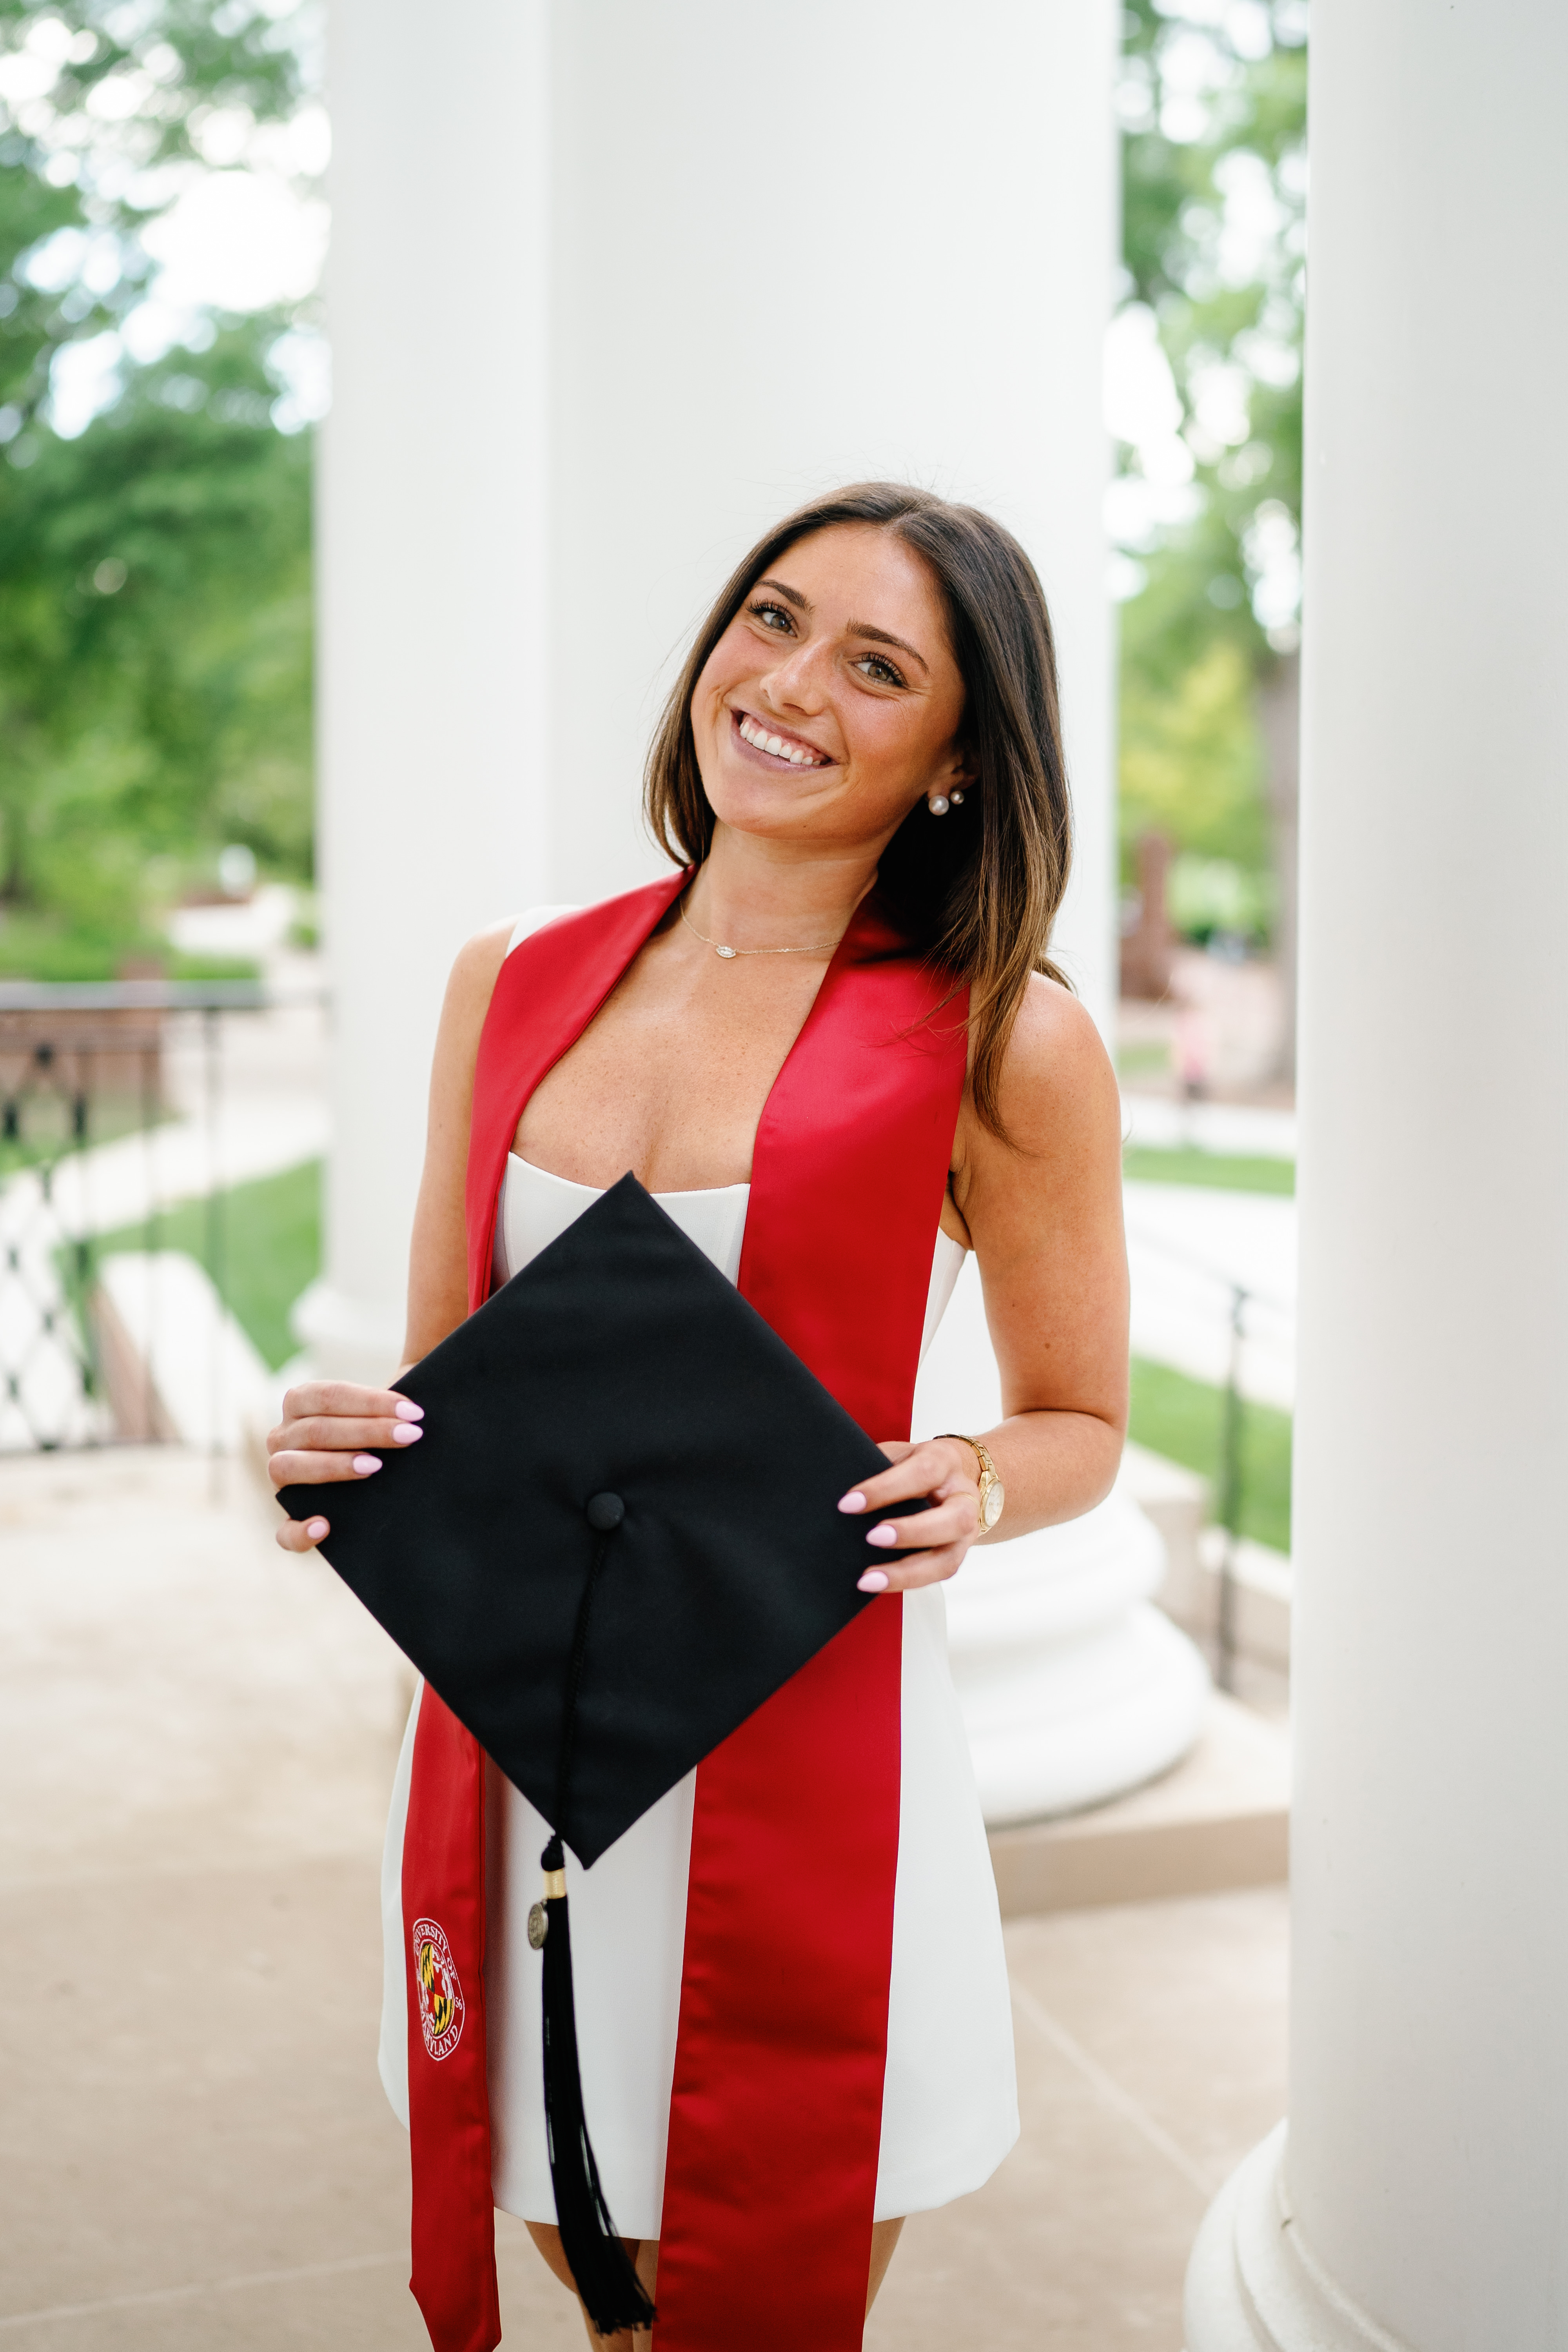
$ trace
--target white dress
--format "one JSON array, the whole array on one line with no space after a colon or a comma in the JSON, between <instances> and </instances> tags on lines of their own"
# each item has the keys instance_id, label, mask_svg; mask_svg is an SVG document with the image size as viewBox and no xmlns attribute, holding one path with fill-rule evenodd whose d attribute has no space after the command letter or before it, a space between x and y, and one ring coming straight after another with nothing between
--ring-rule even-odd
<instances>
[{"instance_id":1,"label":"white dress","mask_svg":"<svg viewBox=\"0 0 1568 2352\"><path fill-rule=\"evenodd\" d=\"M875 2215L881 2220L938 2206L981 2186L1008 2152L1018 2134L1009 1995L996 1894L964 1730L948 1666L943 1589L936 1585L872 1605L902 1608L901 1782L884 2101ZM584 2100L607 2205L621 2233L641 2239L658 2235L679 2012L695 1774L689 1775L587 1870L572 1869L573 1957ZM540 1891L540 1853L551 1832L529 1801L489 1768L486 2005L495 2202L527 2221L554 2221L542 2099L541 1957L527 1945L525 1917ZM397 1767L384 1863L384 1991L379 2071L395 2110L407 2125L407 2043L401 1887L402 1843L419 1700L416 1696ZM498 1212L494 1257L498 1282L516 1273L601 1195L510 1156ZM749 1186L655 1195L668 1214L732 1281L738 1276ZM939 1234L921 1349L930 1344L963 1263L962 1245Z\"/></svg>"}]
</instances>

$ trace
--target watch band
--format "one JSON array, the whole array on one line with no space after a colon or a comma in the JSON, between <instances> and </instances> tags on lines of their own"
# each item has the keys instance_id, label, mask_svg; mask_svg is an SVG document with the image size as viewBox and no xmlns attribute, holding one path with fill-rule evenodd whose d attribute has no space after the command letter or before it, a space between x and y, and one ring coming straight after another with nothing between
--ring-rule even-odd
<instances>
[{"instance_id":1,"label":"watch band","mask_svg":"<svg viewBox=\"0 0 1568 2352\"><path fill-rule=\"evenodd\" d=\"M975 1455L980 1468L979 1496L981 1527L984 1533L990 1533L999 1521L1005 1503L1005 1489L999 1474L988 1450L980 1440L966 1433L946 1432L939 1434L968 1445Z\"/></svg>"}]
</instances>

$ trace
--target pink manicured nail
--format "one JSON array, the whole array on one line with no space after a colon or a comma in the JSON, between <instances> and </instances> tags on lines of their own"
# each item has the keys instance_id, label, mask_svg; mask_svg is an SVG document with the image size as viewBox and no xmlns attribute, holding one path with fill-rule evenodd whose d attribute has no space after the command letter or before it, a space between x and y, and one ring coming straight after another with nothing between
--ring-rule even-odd
<instances>
[{"instance_id":1,"label":"pink manicured nail","mask_svg":"<svg viewBox=\"0 0 1568 2352\"><path fill-rule=\"evenodd\" d=\"M307 1522L305 1531L311 1541L319 1541L329 1533L329 1524L324 1518L314 1518Z\"/></svg>"},{"instance_id":2,"label":"pink manicured nail","mask_svg":"<svg viewBox=\"0 0 1568 2352\"><path fill-rule=\"evenodd\" d=\"M379 1458L372 1455L361 1454L353 1456L352 1466L357 1475L367 1475L380 1469L382 1464Z\"/></svg>"},{"instance_id":3,"label":"pink manicured nail","mask_svg":"<svg viewBox=\"0 0 1568 2352\"><path fill-rule=\"evenodd\" d=\"M866 1540L870 1544L884 1547L894 1547L900 1542L897 1528L891 1523L882 1523L868 1531Z\"/></svg>"},{"instance_id":4,"label":"pink manicured nail","mask_svg":"<svg viewBox=\"0 0 1568 2352\"><path fill-rule=\"evenodd\" d=\"M858 1590L868 1592L879 1592L887 1589L889 1581L887 1574L882 1571L873 1569L865 1572L858 1581Z\"/></svg>"},{"instance_id":5,"label":"pink manicured nail","mask_svg":"<svg viewBox=\"0 0 1568 2352\"><path fill-rule=\"evenodd\" d=\"M402 1421L394 1427L393 1441L395 1444L406 1446L422 1438L423 1432L421 1425Z\"/></svg>"},{"instance_id":6,"label":"pink manicured nail","mask_svg":"<svg viewBox=\"0 0 1568 2352\"><path fill-rule=\"evenodd\" d=\"M868 1507L865 1495L858 1491L853 1491L840 1499L837 1508L841 1513L851 1514L862 1512Z\"/></svg>"},{"instance_id":7,"label":"pink manicured nail","mask_svg":"<svg viewBox=\"0 0 1568 2352\"><path fill-rule=\"evenodd\" d=\"M424 1407L405 1398L400 1398L395 1407L395 1417L403 1421L421 1421L424 1416Z\"/></svg>"}]
</instances>

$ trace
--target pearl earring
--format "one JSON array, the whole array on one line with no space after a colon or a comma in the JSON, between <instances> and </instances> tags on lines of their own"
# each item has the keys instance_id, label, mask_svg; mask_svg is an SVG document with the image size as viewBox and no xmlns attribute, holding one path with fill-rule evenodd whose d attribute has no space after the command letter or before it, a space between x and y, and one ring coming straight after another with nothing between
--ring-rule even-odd
<instances>
[{"instance_id":1,"label":"pearl earring","mask_svg":"<svg viewBox=\"0 0 1568 2352\"><path fill-rule=\"evenodd\" d=\"M963 789L954 788L950 796L951 805L955 806L962 805L964 799Z\"/></svg>"},{"instance_id":2,"label":"pearl earring","mask_svg":"<svg viewBox=\"0 0 1568 2352\"><path fill-rule=\"evenodd\" d=\"M948 796L938 793L928 796L928 810L934 816L942 816L949 811L950 802Z\"/></svg>"}]
</instances>

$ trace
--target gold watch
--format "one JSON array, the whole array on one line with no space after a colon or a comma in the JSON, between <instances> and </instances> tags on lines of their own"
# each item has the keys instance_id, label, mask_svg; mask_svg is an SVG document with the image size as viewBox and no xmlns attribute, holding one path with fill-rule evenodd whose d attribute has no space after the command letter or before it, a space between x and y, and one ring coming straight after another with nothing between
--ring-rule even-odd
<instances>
[{"instance_id":1,"label":"gold watch","mask_svg":"<svg viewBox=\"0 0 1568 2352\"><path fill-rule=\"evenodd\" d=\"M940 1433L969 1446L976 1456L980 1471L979 1494L979 1517L982 1532L989 1533L995 1528L1003 1513L1005 1499L1005 1487L988 1450L977 1438L965 1433L950 1432Z\"/></svg>"}]
</instances>

